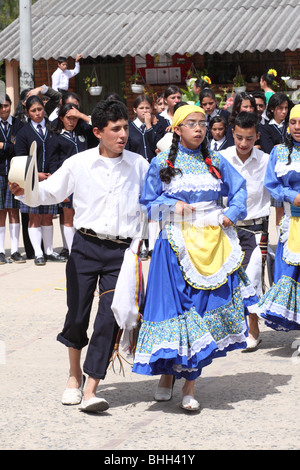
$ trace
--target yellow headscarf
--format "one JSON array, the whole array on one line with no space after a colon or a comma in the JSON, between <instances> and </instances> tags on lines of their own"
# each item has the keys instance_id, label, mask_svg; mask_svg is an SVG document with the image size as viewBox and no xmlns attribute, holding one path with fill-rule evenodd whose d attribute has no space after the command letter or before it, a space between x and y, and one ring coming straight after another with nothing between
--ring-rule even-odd
<instances>
[{"instance_id":1,"label":"yellow headscarf","mask_svg":"<svg viewBox=\"0 0 300 470\"><path fill-rule=\"evenodd\" d=\"M291 109L289 120L297 118L300 118L300 104L296 105Z\"/></svg>"},{"instance_id":2,"label":"yellow headscarf","mask_svg":"<svg viewBox=\"0 0 300 470\"><path fill-rule=\"evenodd\" d=\"M185 118L190 114L195 112L202 113L205 115L205 111L200 107L195 105L185 105L181 106L175 111L172 122L172 131L174 132L175 127L182 123Z\"/></svg>"}]
</instances>

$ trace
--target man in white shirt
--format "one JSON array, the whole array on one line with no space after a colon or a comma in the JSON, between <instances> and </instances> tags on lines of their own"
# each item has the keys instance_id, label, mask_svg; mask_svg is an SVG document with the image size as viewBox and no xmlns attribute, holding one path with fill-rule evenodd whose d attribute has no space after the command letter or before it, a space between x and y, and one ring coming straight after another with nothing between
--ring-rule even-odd
<instances>
[{"instance_id":1,"label":"man in white shirt","mask_svg":"<svg viewBox=\"0 0 300 470\"><path fill-rule=\"evenodd\" d=\"M79 62L83 55L78 54L75 59L75 65L74 69L70 70L68 68L67 57L58 57L58 67L52 75L52 87L53 89L62 93L68 91L69 87L69 80L80 72L80 64Z\"/></svg>"},{"instance_id":2,"label":"man in white shirt","mask_svg":"<svg viewBox=\"0 0 300 470\"><path fill-rule=\"evenodd\" d=\"M81 404L81 411L105 411L109 406L106 400L96 397L96 391L100 379L104 379L115 342L118 329L111 307L115 287L126 249L136 240L140 239L142 227L139 200L149 163L140 155L124 150L128 137L128 113L124 103L115 101L100 101L92 113L93 132L100 142L99 147L93 148L70 157L63 164L49 179L39 183L39 199L37 204L59 203L73 193L75 235L66 270L67 284L67 300L68 310L62 332L56 338L68 347L70 366L69 378L62 399L63 404ZM100 297L98 310L91 338L88 342L87 331L92 304L98 280ZM83 392L83 376L80 364L81 349L89 343L83 368L88 377L87 384ZM10 188L16 196L24 194L24 190L14 183L10 183Z\"/></svg>"},{"instance_id":3,"label":"man in white shirt","mask_svg":"<svg viewBox=\"0 0 300 470\"><path fill-rule=\"evenodd\" d=\"M260 122L255 114L241 111L235 120L233 128L233 134L235 145L220 152L235 168L246 179L247 191L247 217L242 221L237 222L237 230L241 246L245 254L244 259L242 264L259 297L262 295L262 254L259 244L263 237L267 237L268 229L268 219L270 211L270 196L264 185L264 179L267 166L269 159L269 155L253 146L259 137L258 127ZM255 313L251 313L249 317L249 336L247 340L247 350L252 350L256 349L261 340L259 335L258 318Z\"/></svg>"}]
</instances>

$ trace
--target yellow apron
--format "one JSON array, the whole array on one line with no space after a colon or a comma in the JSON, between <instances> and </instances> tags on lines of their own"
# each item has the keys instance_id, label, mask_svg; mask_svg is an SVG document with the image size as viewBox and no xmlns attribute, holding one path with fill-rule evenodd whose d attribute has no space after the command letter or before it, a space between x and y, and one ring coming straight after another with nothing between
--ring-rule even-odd
<instances>
[{"instance_id":1,"label":"yellow apron","mask_svg":"<svg viewBox=\"0 0 300 470\"><path fill-rule=\"evenodd\" d=\"M219 225L208 225L200 226L197 224L184 222L180 223L169 224L166 226L167 236L172 248L175 252L182 272L185 279L189 284L198 289L214 289L226 283L229 275L240 267L243 257L243 253L241 249L235 228L233 226L225 228Z\"/></svg>"}]
</instances>

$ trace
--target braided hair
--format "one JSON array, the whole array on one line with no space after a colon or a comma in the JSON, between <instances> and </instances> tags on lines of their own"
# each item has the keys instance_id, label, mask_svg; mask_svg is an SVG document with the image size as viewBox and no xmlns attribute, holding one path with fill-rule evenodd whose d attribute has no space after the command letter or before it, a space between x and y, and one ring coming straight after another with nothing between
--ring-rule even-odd
<instances>
[{"instance_id":1,"label":"braided hair","mask_svg":"<svg viewBox=\"0 0 300 470\"><path fill-rule=\"evenodd\" d=\"M288 160L287 164L288 166L291 162L291 156L293 149L293 140L292 135L287 132L285 138L285 140L284 144L287 148L289 152L288 156Z\"/></svg>"},{"instance_id":2,"label":"braided hair","mask_svg":"<svg viewBox=\"0 0 300 470\"><path fill-rule=\"evenodd\" d=\"M179 168L175 168L175 163L177 155L178 149L178 145L180 140L180 136L175 132L174 131L172 142L169 153L169 156L166 162L168 166L164 168L161 169L159 173L160 175L161 181L166 183L168 184L170 183L172 178L173 178L178 174L182 174L182 172Z\"/></svg>"},{"instance_id":3,"label":"braided hair","mask_svg":"<svg viewBox=\"0 0 300 470\"><path fill-rule=\"evenodd\" d=\"M178 151L178 145L180 140L180 136L174 131L172 143L170 149L169 156L166 162L168 166L160 170L159 174L162 182L169 184L174 177L178 174L182 174L181 169L175 167L175 163ZM211 174L217 179L221 179L221 175L220 170L216 167L212 165L209 151L207 141L205 138L201 144L201 150L204 160L208 167Z\"/></svg>"}]
</instances>

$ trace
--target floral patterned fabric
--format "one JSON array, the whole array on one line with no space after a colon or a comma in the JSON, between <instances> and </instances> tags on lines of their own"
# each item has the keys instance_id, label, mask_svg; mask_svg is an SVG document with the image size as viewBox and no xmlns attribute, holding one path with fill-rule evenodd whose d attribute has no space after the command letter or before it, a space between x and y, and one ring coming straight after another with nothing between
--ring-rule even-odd
<instances>
[{"instance_id":1,"label":"floral patterned fabric","mask_svg":"<svg viewBox=\"0 0 300 470\"><path fill-rule=\"evenodd\" d=\"M192 380L201 374L202 368L211 363L213 359L225 355L230 350L246 347L247 326L246 315L258 301L253 288L240 264L242 257L235 230L230 231L233 262L229 263L220 282L213 275L206 286L192 280L192 270L187 273L188 252L184 250L184 244L180 235L180 223L168 220L158 237L152 255L148 278L145 306L134 361L133 372L149 375L171 374ZM208 225L219 226L223 212L234 221L245 216L246 198L245 181L239 174L222 156L215 152L211 152L211 160L220 170L223 179L219 180L212 177L199 150L192 151L179 146L179 152L174 166L182 171L168 184L162 183L159 176L159 170L165 167L169 152L164 152L152 160L147 176L141 200L151 219L159 220L171 212L178 200L194 204L203 220L213 220ZM228 197L228 207L224 211L216 204L220 195ZM199 250L206 249L207 245L199 245Z\"/></svg>"},{"instance_id":2,"label":"floral patterned fabric","mask_svg":"<svg viewBox=\"0 0 300 470\"><path fill-rule=\"evenodd\" d=\"M275 263L274 282L270 289L261 299L258 306L259 308L258 312L268 326L276 330L283 330L287 331L296 329L300 329L300 270L299 235L298 231L299 223L299 217L293 217L293 212L299 210L292 205L297 194L300 194L300 144L294 141L294 146L291 155L291 163L288 164L288 159L289 151L286 146L280 145L274 148L271 153L266 175L265 184L272 196L278 201L284 201L285 214L282 220L280 228L280 235L275 257Z\"/></svg>"}]
</instances>

